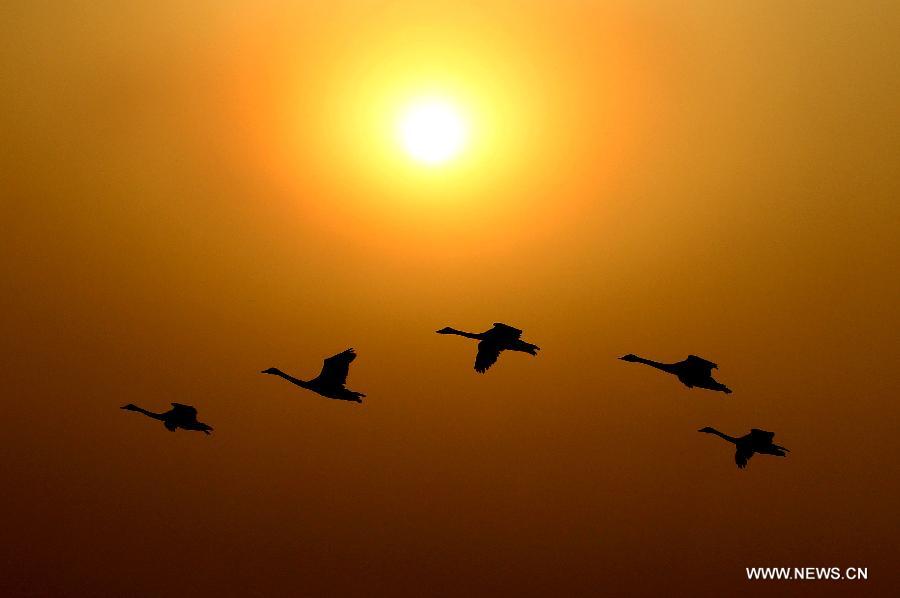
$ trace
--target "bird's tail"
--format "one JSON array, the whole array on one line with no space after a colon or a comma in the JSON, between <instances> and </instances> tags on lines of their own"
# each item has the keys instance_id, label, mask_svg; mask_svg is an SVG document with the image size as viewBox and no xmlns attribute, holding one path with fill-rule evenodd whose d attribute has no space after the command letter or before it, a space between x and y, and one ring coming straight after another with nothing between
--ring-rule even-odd
<instances>
[{"instance_id":1,"label":"bird's tail","mask_svg":"<svg viewBox=\"0 0 900 598\"><path fill-rule=\"evenodd\" d=\"M717 381L713 380L711 385L706 387L710 389L723 392L725 394L732 394L733 391L725 385Z\"/></svg>"},{"instance_id":2,"label":"bird's tail","mask_svg":"<svg viewBox=\"0 0 900 598\"><path fill-rule=\"evenodd\" d=\"M366 394L354 391L350 391L348 397L347 395L346 399L354 402L363 403L362 398L366 397Z\"/></svg>"}]
</instances>

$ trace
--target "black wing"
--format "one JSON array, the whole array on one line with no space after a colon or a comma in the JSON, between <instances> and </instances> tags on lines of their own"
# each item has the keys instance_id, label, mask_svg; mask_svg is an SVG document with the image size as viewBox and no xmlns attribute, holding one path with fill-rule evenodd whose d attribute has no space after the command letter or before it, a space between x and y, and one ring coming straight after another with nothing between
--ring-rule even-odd
<instances>
[{"instance_id":1,"label":"black wing","mask_svg":"<svg viewBox=\"0 0 900 598\"><path fill-rule=\"evenodd\" d=\"M484 334L496 339L508 342L519 339L523 332L523 331L508 325L501 323L494 323L493 328L485 332Z\"/></svg>"},{"instance_id":2,"label":"black wing","mask_svg":"<svg viewBox=\"0 0 900 598\"><path fill-rule=\"evenodd\" d=\"M351 348L324 360L323 367L317 379L319 381L329 385L343 386L346 382L349 371L350 364L356 357L355 350Z\"/></svg>"},{"instance_id":3,"label":"black wing","mask_svg":"<svg viewBox=\"0 0 900 598\"><path fill-rule=\"evenodd\" d=\"M759 442L763 444L767 444L771 443L776 433L762 430L758 429L751 429L751 437L754 442Z\"/></svg>"},{"instance_id":4,"label":"black wing","mask_svg":"<svg viewBox=\"0 0 900 598\"><path fill-rule=\"evenodd\" d=\"M753 450L745 447L738 446L735 455L735 461L738 467L738 468L742 469L746 467L749 460L753 454Z\"/></svg>"},{"instance_id":5,"label":"black wing","mask_svg":"<svg viewBox=\"0 0 900 598\"><path fill-rule=\"evenodd\" d=\"M197 414L197 410L192 406L176 403L172 403L173 411L176 416L180 418L196 420Z\"/></svg>"},{"instance_id":6,"label":"black wing","mask_svg":"<svg viewBox=\"0 0 900 598\"><path fill-rule=\"evenodd\" d=\"M718 368L717 364L694 355L689 355L685 362L687 364L693 369L701 371L706 375L711 375L712 369L716 369Z\"/></svg>"},{"instance_id":7,"label":"black wing","mask_svg":"<svg viewBox=\"0 0 900 598\"><path fill-rule=\"evenodd\" d=\"M484 373L497 361L501 350L497 344L491 341L484 340L478 343L478 353L477 353L474 367L477 372Z\"/></svg>"}]
</instances>

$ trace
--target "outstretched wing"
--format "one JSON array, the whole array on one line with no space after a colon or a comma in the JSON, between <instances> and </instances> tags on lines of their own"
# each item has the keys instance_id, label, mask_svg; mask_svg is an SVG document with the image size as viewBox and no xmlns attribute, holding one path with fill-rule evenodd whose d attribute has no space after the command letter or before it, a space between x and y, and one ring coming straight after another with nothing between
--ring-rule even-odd
<instances>
[{"instance_id":1,"label":"outstretched wing","mask_svg":"<svg viewBox=\"0 0 900 598\"><path fill-rule=\"evenodd\" d=\"M350 363L356 358L355 350L351 348L324 360L323 367L317 379L328 385L344 386L349 372Z\"/></svg>"},{"instance_id":2,"label":"outstretched wing","mask_svg":"<svg viewBox=\"0 0 900 598\"><path fill-rule=\"evenodd\" d=\"M493 328L485 332L484 335L489 335L493 338L507 342L519 339L523 331L508 325L501 323L494 323Z\"/></svg>"},{"instance_id":3,"label":"outstretched wing","mask_svg":"<svg viewBox=\"0 0 900 598\"><path fill-rule=\"evenodd\" d=\"M749 460L753 456L753 451L745 447L738 446L735 455L735 461L738 468L742 469L746 467Z\"/></svg>"},{"instance_id":4,"label":"outstretched wing","mask_svg":"<svg viewBox=\"0 0 900 598\"><path fill-rule=\"evenodd\" d=\"M691 368L702 372L706 375L711 375L712 369L718 368L717 364L694 355L689 355L685 361Z\"/></svg>"},{"instance_id":5,"label":"outstretched wing","mask_svg":"<svg viewBox=\"0 0 900 598\"><path fill-rule=\"evenodd\" d=\"M487 369L491 367L497 360L501 351L498 345L491 341L482 340L479 344L474 367L477 372L481 373L485 373Z\"/></svg>"},{"instance_id":6,"label":"outstretched wing","mask_svg":"<svg viewBox=\"0 0 900 598\"><path fill-rule=\"evenodd\" d=\"M191 419L196 420L197 414L197 410L192 406L176 403L171 403L175 415L180 418L187 419Z\"/></svg>"},{"instance_id":7,"label":"outstretched wing","mask_svg":"<svg viewBox=\"0 0 900 598\"><path fill-rule=\"evenodd\" d=\"M759 442L765 444L771 443L776 433L762 430L758 429L751 429L751 437L754 442Z\"/></svg>"}]
</instances>

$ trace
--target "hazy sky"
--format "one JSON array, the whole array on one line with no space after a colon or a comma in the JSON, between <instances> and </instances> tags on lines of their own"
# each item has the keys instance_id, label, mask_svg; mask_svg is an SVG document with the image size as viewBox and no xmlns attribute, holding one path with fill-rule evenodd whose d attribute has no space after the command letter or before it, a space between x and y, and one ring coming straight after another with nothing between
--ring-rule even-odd
<instances>
[{"instance_id":1,"label":"hazy sky","mask_svg":"<svg viewBox=\"0 0 900 598\"><path fill-rule=\"evenodd\" d=\"M893 1L495 2L250 2L7 2L0 10L0 149L3 383L0 593L10 596L386 595L504 596L807 593L861 594L897 585L898 475L900 148L900 5ZM405 160L392 135L395 114L412 95L435 90L465 105L472 115L472 146L456 163L430 171ZM316 375L322 358L352 346L359 351L348 385L369 395L363 405L329 401L257 372L273 365L301 378ZM479 332L498 320L517 326L543 350L538 357L508 353L484 377L473 372L474 342L433 334L445 325ZM669 362L694 353L717 362L731 396L685 387L669 376L615 359L630 352ZM869 582L747 582L747 566L868 566ZM744 472L734 467L732 446L696 431L705 425L739 436L754 427L775 431L789 458L755 457ZM162 411L173 401L195 405L215 435L166 431L161 424L117 409L127 402Z\"/></svg>"}]
</instances>

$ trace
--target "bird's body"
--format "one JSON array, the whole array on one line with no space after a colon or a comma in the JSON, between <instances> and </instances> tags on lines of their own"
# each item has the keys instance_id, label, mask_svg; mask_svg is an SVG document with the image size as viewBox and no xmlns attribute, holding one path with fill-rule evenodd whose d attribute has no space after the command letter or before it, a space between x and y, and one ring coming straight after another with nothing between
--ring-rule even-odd
<instances>
[{"instance_id":1,"label":"bird's body","mask_svg":"<svg viewBox=\"0 0 900 598\"><path fill-rule=\"evenodd\" d=\"M322 370L316 378L306 381L295 378L276 368L269 368L260 372L278 376L296 385L314 392L327 398L362 403L361 397L365 397L365 394L349 390L345 385L349 370L350 363L356 358L356 354L352 348L324 360Z\"/></svg>"},{"instance_id":2,"label":"bird's body","mask_svg":"<svg viewBox=\"0 0 900 598\"><path fill-rule=\"evenodd\" d=\"M173 432L179 428L194 431L201 431L208 435L214 428L197 420L197 410L191 406L178 403L172 403L172 409L163 413L157 413L149 411L132 404L124 405L121 409L139 412L151 418L162 421L166 429Z\"/></svg>"},{"instance_id":3,"label":"bird's body","mask_svg":"<svg viewBox=\"0 0 900 598\"><path fill-rule=\"evenodd\" d=\"M639 357L629 353L619 359L631 362L642 363L676 376L680 382L689 388L697 387L730 394L732 392L728 387L714 379L711 374L712 370L718 368L717 364L691 354L685 360L674 363L662 363Z\"/></svg>"},{"instance_id":4,"label":"bird's body","mask_svg":"<svg viewBox=\"0 0 900 598\"><path fill-rule=\"evenodd\" d=\"M480 341L478 347L474 368L478 373L485 373L497 360L501 352L505 350L524 352L536 357L539 347L521 340L522 330L500 323L494 323L493 328L481 333L470 333L447 327L437 331L438 334L453 334Z\"/></svg>"},{"instance_id":5,"label":"bird's body","mask_svg":"<svg viewBox=\"0 0 900 598\"><path fill-rule=\"evenodd\" d=\"M706 427L698 431L716 435L736 446L735 460L737 467L742 469L746 467L749 460L755 453L784 457L789 450L773 443L775 433L757 429L751 429L750 433L744 436L736 438L725 434L711 427Z\"/></svg>"}]
</instances>

